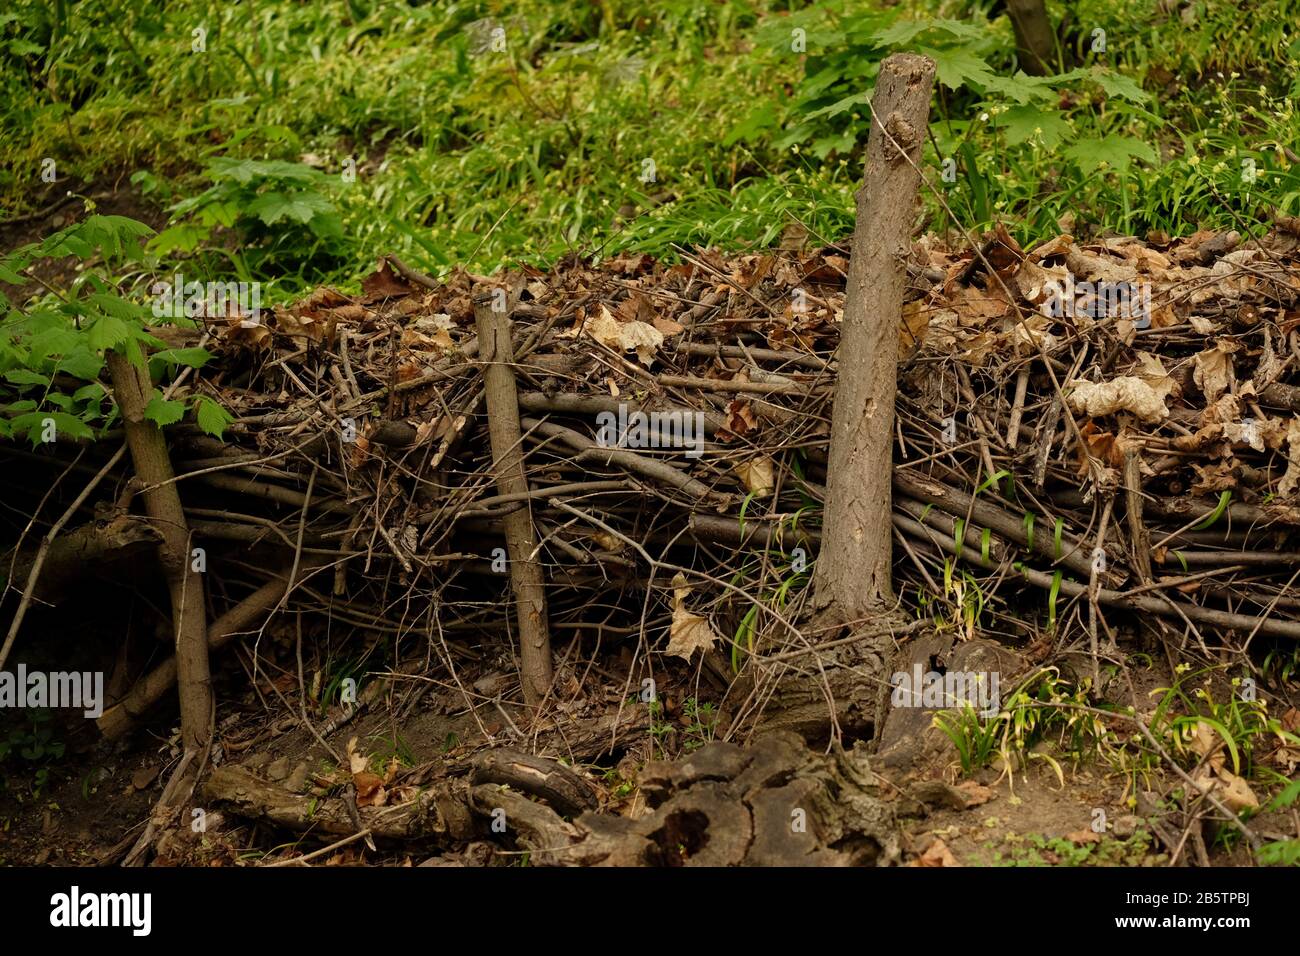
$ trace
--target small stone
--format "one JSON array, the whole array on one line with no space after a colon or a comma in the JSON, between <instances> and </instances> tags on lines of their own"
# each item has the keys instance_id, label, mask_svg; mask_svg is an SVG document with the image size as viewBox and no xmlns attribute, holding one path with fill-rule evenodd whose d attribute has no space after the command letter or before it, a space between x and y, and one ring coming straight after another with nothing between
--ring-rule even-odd
<instances>
[{"instance_id":1,"label":"small stone","mask_svg":"<svg viewBox=\"0 0 1300 956\"><path fill-rule=\"evenodd\" d=\"M309 767L307 761L302 761L297 764L285 783L285 788L290 791L296 793L302 793L306 790Z\"/></svg>"},{"instance_id":2,"label":"small stone","mask_svg":"<svg viewBox=\"0 0 1300 956\"><path fill-rule=\"evenodd\" d=\"M243 766L252 771L258 771L263 768L270 762L271 758L269 754L265 752L258 752L250 755L243 763Z\"/></svg>"},{"instance_id":3,"label":"small stone","mask_svg":"<svg viewBox=\"0 0 1300 956\"><path fill-rule=\"evenodd\" d=\"M144 790L151 786L159 774L162 768L161 764L140 768L132 775L132 784L136 790Z\"/></svg>"},{"instance_id":4,"label":"small stone","mask_svg":"<svg viewBox=\"0 0 1300 956\"><path fill-rule=\"evenodd\" d=\"M1119 817L1114 821L1113 828L1114 836L1118 839L1127 839L1135 834L1139 828L1141 828L1145 821L1140 817L1131 814Z\"/></svg>"}]
</instances>

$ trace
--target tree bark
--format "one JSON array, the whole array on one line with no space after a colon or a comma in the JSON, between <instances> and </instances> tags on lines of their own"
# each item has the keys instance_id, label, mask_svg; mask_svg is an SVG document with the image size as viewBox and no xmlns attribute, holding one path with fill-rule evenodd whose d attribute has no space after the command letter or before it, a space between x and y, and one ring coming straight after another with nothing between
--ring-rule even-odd
<instances>
[{"instance_id":1,"label":"tree bark","mask_svg":"<svg viewBox=\"0 0 1300 956\"><path fill-rule=\"evenodd\" d=\"M1007 11L1013 27L1020 66L1028 75L1045 76L1054 72L1052 66L1056 58L1056 38L1045 5L1045 0L1007 0Z\"/></svg>"},{"instance_id":2,"label":"tree bark","mask_svg":"<svg viewBox=\"0 0 1300 956\"><path fill-rule=\"evenodd\" d=\"M490 442L498 490L502 495L527 494L528 486L524 465L517 388L512 366L514 361L508 313L493 310L490 299L476 298L475 310L480 356L483 361ZM535 708L546 696L552 684L552 661L543 574L535 555L537 539L529 509L518 509L503 517L512 588L515 598L520 647L522 687L525 704Z\"/></svg>"},{"instance_id":3,"label":"tree bark","mask_svg":"<svg viewBox=\"0 0 1300 956\"><path fill-rule=\"evenodd\" d=\"M53 604L70 597L75 598L78 587L108 565L128 561L155 549L161 537L151 523L136 516L121 514L102 522L96 521L82 526L33 551L23 552L15 557L12 552L0 558L0 569L7 568L12 559L15 563L11 582L24 582L38 561L43 563L31 594L35 600Z\"/></svg>"},{"instance_id":4,"label":"tree bark","mask_svg":"<svg viewBox=\"0 0 1300 956\"><path fill-rule=\"evenodd\" d=\"M892 584L891 485L899 321L902 313L919 176L918 165L929 114L935 68L932 60L916 54L893 54L882 63L874 95L864 183L855 197L857 208L839 349L839 372L832 421L823 539L814 574L815 607L847 620L858 620L894 604Z\"/></svg>"},{"instance_id":5,"label":"tree bark","mask_svg":"<svg viewBox=\"0 0 1300 956\"><path fill-rule=\"evenodd\" d=\"M115 399L122 416L126 437L146 512L163 538L158 549L159 560L169 588L174 625L177 675L184 749L202 752L212 733L213 701L209 670L203 574L192 570L190 536L163 432L143 416L152 388L147 372L119 353L108 352L106 359Z\"/></svg>"}]
</instances>

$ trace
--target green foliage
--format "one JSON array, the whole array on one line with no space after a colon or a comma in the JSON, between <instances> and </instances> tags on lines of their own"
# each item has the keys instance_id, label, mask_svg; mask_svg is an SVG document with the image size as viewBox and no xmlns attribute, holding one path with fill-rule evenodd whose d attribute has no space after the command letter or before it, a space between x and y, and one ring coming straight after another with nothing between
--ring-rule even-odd
<instances>
[{"instance_id":1,"label":"green foliage","mask_svg":"<svg viewBox=\"0 0 1300 956\"><path fill-rule=\"evenodd\" d=\"M92 177L129 175L139 190L174 213L152 248L206 278L273 279L290 292L355 275L382 253L396 252L435 275L460 263L484 272L504 263L552 261L575 249L605 255L627 248L671 255L676 244L769 245L798 220L820 238L841 239L849 228L872 87L881 58L899 48L925 52L937 61L939 81L926 164L939 191L969 229L1007 219L1022 242L1052 234L1063 215L1085 228L1178 233L1257 220L1264 205L1300 213L1300 172L1286 152L1299 138L1295 0L1260 0L1244 30L1235 5L1196 3L1167 12L1143 0L1049 4L1052 15L1070 14L1052 77L1029 77L1018 68L1008 16L987 17L986 5L909 0L899 4L740 2L570 5L541 0L405 6L374 0L221 4L183 0L162 7L93 0L75 4L13 0L0 22L0 196L20 215ZM934 195L927 193L931 227L951 226ZM40 179L46 158L58 164L55 186ZM1104 29L1107 49L1095 52L1088 35ZM955 164L956 182L941 179L945 159ZM192 30L206 30L199 52Z\"/></svg>"},{"instance_id":2,"label":"green foliage","mask_svg":"<svg viewBox=\"0 0 1300 956\"><path fill-rule=\"evenodd\" d=\"M1222 28L1221 15L1197 6L1193 30L1173 16L1148 29L1147 10L1134 3L1080 5L1075 20L1102 28L1112 40L1104 53L1085 48L1061 52L1081 65L1044 77L1030 77L1016 67L1013 34L1006 17L954 20L826 3L809 10L806 18L820 24L815 47L810 27L808 66L778 145L806 148L822 159L862 146L868 127L868 102L880 60L897 49L930 55L937 63L937 115L927 156L932 180L967 229L1007 219L1022 240L1033 241L1055 233L1060 218L1126 233L1158 228L1173 234L1257 219L1256 209L1267 204L1293 212L1300 204L1300 175L1284 156L1280 145L1297 134L1297 118L1288 101L1296 80L1274 64L1294 59L1300 50L1272 25L1263 50L1242 43L1234 52L1234 63L1260 80L1250 89L1240 73L1208 77L1195 87L1172 84L1153 97L1149 78L1205 73L1215 40L1190 55L1179 37ZM932 229L953 227L936 196L927 194ZM1295 14L1294 0L1274 0L1280 15ZM946 164L956 177L943 179Z\"/></svg>"},{"instance_id":3,"label":"green foliage","mask_svg":"<svg viewBox=\"0 0 1300 956\"><path fill-rule=\"evenodd\" d=\"M343 227L339 212L327 195L331 185L324 173L300 163L216 157L208 162L206 175L213 185L197 195L173 205L174 223L151 241L149 250L159 255L180 252L191 253L214 238L222 227L236 231L244 271L268 272L288 264L292 268L312 260L336 261L342 247Z\"/></svg>"},{"instance_id":4,"label":"green foliage","mask_svg":"<svg viewBox=\"0 0 1300 956\"><path fill-rule=\"evenodd\" d=\"M1040 834L1007 834L1005 849L995 850L992 856L992 865L1022 867L1047 866L1075 867L1084 866L1158 866L1167 860L1166 854L1154 853L1152 836L1146 830L1139 830L1127 839L1120 840L1107 837L1095 842L1076 843L1066 838L1048 838Z\"/></svg>"},{"instance_id":5,"label":"green foliage","mask_svg":"<svg viewBox=\"0 0 1300 956\"><path fill-rule=\"evenodd\" d=\"M1257 854L1257 860L1264 865L1300 866L1300 839L1273 841L1262 845ZM1265 809L1271 812L1278 812L1292 808L1300 797L1300 778L1289 782L1269 803Z\"/></svg>"},{"instance_id":6,"label":"green foliage","mask_svg":"<svg viewBox=\"0 0 1300 956\"><path fill-rule=\"evenodd\" d=\"M696 697L688 697L683 705L683 713L685 720L684 733L687 738L682 749L689 753L714 740L719 716L713 704L708 702L700 703Z\"/></svg>"},{"instance_id":7,"label":"green foliage","mask_svg":"<svg viewBox=\"0 0 1300 956\"><path fill-rule=\"evenodd\" d=\"M1075 686L1063 679L1056 668L1049 668L1034 672L1002 699L999 714L984 718L969 705L959 711L941 711L935 714L933 722L954 744L963 773L971 774L989 764L995 756L1001 757L1005 768L1009 770L1014 763L1037 759L1047 762L1059 776L1063 776L1059 764L1049 755L1036 749L1039 742L1050 741L1072 759L1111 754L1118 741L1096 714L1081 709L1088 701L1087 688Z\"/></svg>"},{"instance_id":8,"label":"green foliage","mask_svg":"<svg viewBox=\"0 0 1300 956\"><path fill-rule=\"evenodd\" d=\"M786 609L799 600L810 584L812 576L811 567L804 561L796 561L793 554L787 555L777 551L764 550L754 552L730 580L732 586L743 587L747 592L760 594L760 602L778 613L784 613ZM750 602L739 622L732 639L731 660L733 671L738 672L745 655L753 655L759 639L761 626L770 625L769 615L760 615L759 603ZM801 509L789 518L791 531L796 531L799 518L805 509ZM777 577L775 586L768 583L769 575ZM741 528L743 532L745 515L741 514Z\"/></svg>"},{"instance_id":9,"label":"green foliage","mask_svg":"<svg viewBox=\"0 0 1300 956\"><path fill-rule=\"evenodd\" d=\"M34 446L60 438L77 440L92 439L116 420L117 409L105 402L108 396L104 353L117 351L144 368L146 350L154 349L147 364L156 379L181 365L200 367L211 357L201 348L169 349L145 326L150 314L145 306L120 292L107 270L148 266L142 241L153 232L143 224L124 217L92 215L38 242L21 246L0 259L0 280L15 284L25 283L27 270L43 260L73 257L80 260L82 270L67 293L52 293L18 306L0 294L0 437L28 441ZM178 422L192 408L203 431L219 436L232 419L215 401L197 394L187 400L166 399L156 387L145 410L146 418L162 427Z\"/></svg>"},{"instance_id":10,"label":"green foliage","mask_svg":"<svg viewBox=\"0 0 1300 956\"><path fill-rule=\"evenodd\" d=\"M30 713L27 725L10 731L7 738L0 738L0 763L11 757L18 757L30 763L42 763L61 759L65 751L65 744L55 738L52 723L52 716L49 711L37 710Z\"/></svg>"}]
</instances>

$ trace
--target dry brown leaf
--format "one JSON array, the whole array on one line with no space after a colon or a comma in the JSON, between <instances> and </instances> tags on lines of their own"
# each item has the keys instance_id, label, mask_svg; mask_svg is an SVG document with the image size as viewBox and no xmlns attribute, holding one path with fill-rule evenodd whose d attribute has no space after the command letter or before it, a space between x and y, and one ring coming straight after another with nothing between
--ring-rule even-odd
<instances>
[{"instance_id":1,"label":"dry brown leaf","mask_svg":"<svg viewBox=\"0 0 1300 956\"><path fill-rule=\"evenodd\" d=\"M382 778L368 770L353 774L353 782L356 789L358 806L376 806L381 805L385 795Z\"/></svg>"},{"instance_id":2,"label":"dry brown leaf","mask_svg":"<svg viewBox=\"0 0 1300 956\"><path fill-rule=\"evenodd\" d=\"M1094 843L1098 843L1102 842L1102 835L1090 829L1084 829L1066 834L1066 839L1077 846Z\"/></svg>"},{"instance_id":3,"label":"dry brown leaf","mask_svg":"<svg viewBox=\"0 0 1300 956\"><path fill-rule=\"evenodd\" d=\"M755 430L758 426L758 421L751 404L747 401L738 399L730 402L727 408L726 431L729 435L743 436Z\"/></svg>"},{"instance_id":4,"label":"dry brown leaf","mask_svg":"<svg viewBox=\"0 0 1300 956\"><path fill-rule=\"evenodd\" d=\"M1075 381L1068 384L1072 390L1068 397L1069 404L1074 411L1096 418L1122 411L1130 412L1145 422L1159 422L1169 417L1169 411L1164 402L1164 397L1143 379L1132 376L1120 376L1107 383L1095 383L1084 381Z\"/></svg>"},{"instance_id":5,"label":"dry brown leaf","mask_svg":"<svg viewBox=\"0 0 1300 956\"><path fill-rule=\"evenodd\" d=\"M1292 733L1300 733L1300 709L1292 707L1285 712L1280 719L1281 728L1286 731Z\"/></svg>"},{"instance_id":6,"label":"dry brown leaf","mask_svg":"<svg viewBox=\"0 0 1300 956\"><path fill-rule=\"evenodd\" d=\"M656 315L652 320L651 324L666 338L679 334L685 330L684 326L674 320Z\"/></svg>"},{"instance_id":7,"label":"dry brown leaf","mask_svg":"<svg viewBox=\"0 0 1300 956\"><path fill-rule=\"evenodd\" d=\"M773 460L765 455L735 463L733 467L748 491L760 497L771 495L775 485L775 466Z\"/></svg>"},{"instance_id":8,"label":"dry brown leaf","mask_svg":"<svg viewBox=\"0 0 1300 956\"><path fill-rule=\"evenodd\" d=\"M686 609L686 601L690 594L684 573L678 572L672 580L674 591L674 606L670 629L670 640L664 653L689 660L695 650L707 651L723 638L712 627L707 619Z\"/></svg>"},{"instance_id":9,"label":"dry brown leaf","mask_svg":"<svg viewBox=\"0 0 1300 956\"><path fill-rule=\"evenodd\" d=\"M1046 300L1048 282L1054 280L1061 282L1065 276L1056 274L1063 270L1048 270L1028 258L1020 264L1014 278L1016 287L1028 302L1037 305Z\"/></svg>"},{"instance_id":10,"label":"dry brown leaf","mask_svg":"<svg viewBox=\"0 0 1300 956\"><path fill-rule=\"evenodd\" d=\"M984 804L994 797L994 791L990 788L982 785L973 780L966 780L958 784L953 788L962 794L968 809Z\"/></svg>"},{"instance_id":11,"label":"dry brown leaf","mask_svg":"<svg viewBox=\"0 0 1300 956\"><path fill-rule=\"evenodd\" d=\"M354 774L359 773L364 771L368 765L368 759L357 750L358 738L354 736L349 740L346 748L349 760L350 771Z\"/></svg>"},{"instance_id":12,"label":"dry brown leaf","mask_svg":"<svg viewBox=\"0 0 1300 956\"><path fill-rule=\"evenodd\" d=\"M227 320L227 328L224 336L227 343L233 345L240 345L254 349L270 347L273 337L270 329L259 321L232 317Z\"/></svg>"},{"instance_id":13,"label":"dry brown leaf","mask_svg":"<svg viewBox=\"0 0 1300 956\"><path fill-rule=\"evenodd\" d=\"M1204 721L1197 721L1192 730L1188 743L1191 748L1198 756L1204 760L1223 746L1221 739L1210 724Z\"/></svg>"},{"instance_id":14,"label":"dry brown leaf","mask_svg":"<svg viewBox=\"0 0 1300 956\"><path fill-rule=\"evenodd\" d=\"M961 865L946 845L942 839L936 837L927 849L914 860L909 862L907 866L930 868L937 868L960 867Z\"/></svg>"},{"instance_id":15,"label":"dry brown leaf","mask_svg":"<svg viewBox=\"0 0 1300 956\"><path fill-rule=\"evenodd\" d=\"M379 268L376 272L362 280L362 288L367 302L371 302L408 295L416 291L416 287L408 280L391 269L388 260L385 258L380 261Z\"/></svg>"},{"instance_id":16,"label":"dry brown leaf","mask_svg":"<svg viewBox=\"0 0 1300 956\"><path fill-rule=\"evenodd\" d=\"M1176 380L1169 375L1160 358L1152 353L1139 351L1134 354L1139 366L1132 372L1135 376L1141 379L1155 390L1162 400L1171 395L1177 396L1180 390Z\"/></svg>"},{"instance_id":17,"label":"dry brown leaf","mask_svg":"<svg viewBox=\"0 0 1300 956\"><path fill-rule=\"evenodd\" d=\"M1191 466L1198 476L1190 489L1190 494L1197 496L1216 495L1222 491L1235 489L1238 485L1238 479L1235 472L1236 466L1235 461L1231 460L1225 462L1218 462L1205 465L1192 464Z\"/></svg>"},{"instance_id":18,"label":"dry brown leaf","mask_svg":"<svg viewBox=\"0 0 1300 956\"><path fill-rule=\"evenodd\" d=\"M1195 366L1192 378L1204 395L1208 403L1213 403L1225 392L1229 389L1234 377L1230 353L1237 348L1221 341L1214 347L1194 355Z\"/></svg>"},{"instance_id":19,"label":"dry brown leaf","mask_svg":"<svg viewBox=\"0 0 1300 956\"><path fill-rule=\"evenodd\" d=\"M407 337L413 329L422 341L421 348L444 352L450 350L454 345L450 333L456 326L448 313L438 313L432 316L416 318L412 326L403 331L402 344L408 344Z\"/></svg>"},{"instance_id":20,"label":"dry brown leaf","mask_svg":"<svg viewBox=\"0 0 1300 956\"><path fill-rule=\"evenodd\" d=\"M1101 281L1113 283L1134 282L1138 279L1138 272L1129 261L1120 260L1108 255L1100 255L1073 248L1065 253L1066 267L1080 280Z\"/></svg>"},{"instance_id":21,"label":"dry brown leaf","mask_svg":"<svg viewBox=\"0 0 1300 956\"><path fill-rule=\"evenodd\" d=\"M1260 804L1257 796L1245 780L1225 768L1221 768L1217 771L1219 779L1220 789L1219 798L1230 811L1237 812L1247 809L1258 809Z\"/></svg>"},{"instance_id":22,"label":"dry brown leaf","mask_svg":"<svg viewBox=\"0 0 1300 956\"><path fill-rule=\"evenodd\" d=\"M638 320L620 323L602 303L596 316L587 318L580 326L561 334L561 336L574 337L584 335L618 352L636 351L639 361L648 367L653 364L657 350L664 342L664 334L652 325Z\"/></svg>"},{"instance_id":23,"label":"dry brown leaf","mask_svg":"<svg viewBox=\"0 0 1300 956\"><path fill-rule=\"evenodd\" d=\"M1295 418L1288 423L1286 436L1288 448L1288 463L1287 468L1279 483L1279 493L1284 496L1292 496L1300 485L1300 418Z\"/></svg>"},{"instance_id":24,"label":"dry brown leaf","mask_svg":"<svg viewBox=\"0 0 1300 956\"><path fill-rule=\"evenodd\" d=\"M1087 421L1081 429L1081 434L1087 444L1090 455L1115 468L1121 468L1125 465L1127 451L1133 447L1131 439L1127 437L1128 429L1121 429L1120 435L1116 436L1109 432L1100 430L1094 421ZM1089 472L1090 464L1080 450L1078 454L1080 465L1078 473L1083 476Z\"/></svg>"},{"instance_id":25,"label":"dry brown leaf","mask_svg":"<svg viewBox=\"0 0 1300 956\"><path fill-rule=\"evenodd\" d=\"M1068 254L1073 248L1073 237L1069 234L1071 229L1064 229L1062 234L1034 248L1029 254L1029 258L1039 261L1045 259ZM1069 225L1073 226L1073 222L1069 221ZM1062 223L1058 221L1058 227Z\"/></svg>"},{"instance_id":26,"label":"dry brown leaf","mask_svg":"<svg viewBox=\"0 0 1300 956\"><path fill-rule=\"evenodd\" d=\"M603 530L597 530L591 533L592 540L597 544L602 551L611 552L617 552L622 550L623 544L619 538Z\"/></svg>"},{"instance_id":27,"label":"dry brown leaf","mask_svg":"<svg viewBox=\"0 0 1300 956\"><path fill-rule=\"evenodd\" d=\"M933 311L926 298L921 298L905 304L903 310L903 319L899 327L900 346L904 349L909 350L924 343ZM955 313L948 312L950 316L955 320Z\"/></svg>"}]
</instances>

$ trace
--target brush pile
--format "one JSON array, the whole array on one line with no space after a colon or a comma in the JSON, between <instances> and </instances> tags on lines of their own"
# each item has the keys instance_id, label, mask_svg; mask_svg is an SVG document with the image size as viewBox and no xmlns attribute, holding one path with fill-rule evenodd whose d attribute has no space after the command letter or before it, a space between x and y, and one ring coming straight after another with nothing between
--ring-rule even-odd
<instances>
[{"instance_id":1,"label":"brush pile","mask_svg":"<svg viewBox=\"0 0 1300 956\"><path fill-rule=\"evenodd\" d=\"M742 255L686 253L672 266L639 255L482 277L461 271L436 281L389 256L352 297L325 288L291 307L207 319L203 330L163 329L173 346L204 344L218 356L184 386L216 398L235 416L221 442L183 424L167 430L192 535L207 551L213 644L259 627L271 610L329 613L333 630L355 628L358 640L388 639L401 657L441 657L448 671L486 643L509 662L516 629L504 535L510 514L528 514L545 591L547 624L561 673L581 675L612 649L639 681L675 655L723 685L741 664L786 659L806 649L756 604L799 621L818 540L847 253L828 247ZM1300 572L1300 278L1294 221L1256 242L1230 233L1079 242L1067 235L1028 251L999 229L973 248L928 237L915 245L899 352L893 525L897 594L908 610L966 631L1002 633L1040 660L1084 638L1095 652L1142 621L1173 642L1239 648L1255 636L1300 638L1300 596L1290 587ZM475 312L509 315L526 492L502 493L494 465Z\"/></svg>"}]
</instances>

